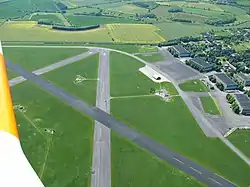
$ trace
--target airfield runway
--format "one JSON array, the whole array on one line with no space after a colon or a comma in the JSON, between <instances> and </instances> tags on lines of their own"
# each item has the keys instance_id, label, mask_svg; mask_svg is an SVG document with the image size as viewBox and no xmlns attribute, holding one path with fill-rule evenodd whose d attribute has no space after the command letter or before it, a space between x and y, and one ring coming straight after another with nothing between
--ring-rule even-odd
<instances>
[{"instance_id":1,"label":"airfield runway","mask_svg":"<svg viewBox=\"0 0 250 187\"><path fill-rule=\"evenodd\" d=\"M88 105L87 103L72 95L65 91L65 90L54 85L48 81L22 68L17 64L7 62L7 67L13 71L21 75L26 79L32 82L39 87L52 95L85 114L86 114L93 118L102 124L113 130L122 136L129 139L141 147L145 149L183 171L188 174L194 177L200 181L210 186L223 187L236 187L236 185L224 178L214 173L202 166L192 161L169 149L165 146L150 138L130 128L126 125L116 119L97 107Z\"/></svg>"},{"instance_id":2,"label":"airfield runway","mask_svg":"<svg viewBox=\"0 0 250 187\"><path fill-rule=\"evenodd\" d=\"M91 187L111 187L111 158L110 135L110 129L104 125L97 121L95 121L94 133L93 148L92 168ZM96 102L96 106L102 110L108 113L110 112L110 106L109 99L110 95L109 74L109 51L105 50L100 50L99 65L98 78L97 89Z\"/></svg>"}]
</instances>

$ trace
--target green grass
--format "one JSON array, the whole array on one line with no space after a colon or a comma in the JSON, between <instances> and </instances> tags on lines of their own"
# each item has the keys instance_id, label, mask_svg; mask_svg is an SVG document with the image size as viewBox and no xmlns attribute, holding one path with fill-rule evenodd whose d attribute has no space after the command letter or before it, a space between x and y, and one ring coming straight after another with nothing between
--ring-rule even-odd
<instances>
[{"instance_id":1,"label":"green grass","mask_svg":"<svg viewBox=\"0 0 250 187\"><path fill-rule=\"evenodd\" d=\"M51 21L56 24L63 24L63 21L60 19L59 18L56 14L35 14L37 15L33 15L31 19L33 21L46 20Z\"/></svg>"},{"instance_id":2,"label":"green grass","mask_svg":"<svg viewBox=\"0 0 250 187\"><path fill-rule=\"evenodd\" d=\"M192 178L179 170L171 166L165 162L159 159L150 153L146 151L141 149L129 141L122 138L112 132L112 186L126 187L130 186L131 187L150 187L154 186L161 187L171 186L178 187L184 187L206 186L203 184L199 183L196 179ZM141 169L145 167L146 165L146 169Z\"/></svg>"},{"instance_id":3,"label":"green grass","mask_svg":"<svg viewBox=\"0 0 250 187\"><path fill-rule=\"evenodd\" d=\"M130 20L132 19L122 18L114 18L110 17L94 16L89 16L85 15L79 16L70 15L66 15L66 16L71 23L72 25L81 26L95 25L99 24L100 25L112 23L136 23L136 21Z\"/></svg>"},{"instance_id":4,"label":"green grass","mask_svg":"<svg viewBox=\"0 0 250 187\"><path fill-rule=\"evenodd\" d=\"M220 112L217 106L216 105L216 104L212 97L208 96L206 97L200 97L201 102L204 110L206 113L213 115L220 115Z\"/></svg>"},{"instance_id":5,"label":"green grass","mask_svg":"<svg viewBox=\"0 0 250 187\"><path fill-rule=\"evenodd\" d=\"M8 80L9 79L10 80L14 78L19 76L19 75L12 71L13 70L7 69Z\"/></svg>"},{"instance_id":6,"label":"green grass","mask_svg":"<svg viewBox=\"0 0 250 187\"><path fill-rule=\"evenodd\" d=\"M16 47L18 48L3 48L6 60L11 61L11 62L20 64L23 67L28 70L33 70L45 67L46 66L74 56L82 53L88 51L88 49L75 49L55 48L26 48L22 48Z\"/></svg>"},{"instance_id":7,"label":"green grass","mask_svg":"<svg viewBox=\"0 0 250 187\"><path fill-rule=\"evenodd\" d=\"M107 27L112 38L115 42L120 43L146 43L144 44L153 43L158 43L163 42L166 40L158 34L156 32L160 30L158 28L152 25L148 24L108 24Z\"/></svg>"},{"instance_id":8,"label":"green grass","mask_svg":"<svg viewBox=\"0 0 250 187\"><path fill-rule=\"evenodd\" d=\"M161 84L160 82L160 87L165 88L168 92L170 95L179 95L178 91L176 89L172 83L168 82L162 82Z\"/></svg>"},{"instance_id":9,"label":"green grass","mask_svg":"<svg viewBox=\"0 0 250 187\"><path fill-rule=\"evenodd\" d=\"M44 77L58 86L63 88L69 92L83 99L89 103L95 105L96 97L96 90L97 84L98 70L99 54L95 54L91 56L81 60L72 64L55 70L45 74L42 76ZM77 75L79 75L87 79L87 80L81 82L77 84L74 84L75 79L76 81Z\"/></svg>"},{"instance_id":10,"label":"green grass","mask_svg":"<svg viewBox=\"0 0 250 187\"><path fill-rule=\"evenodd\" d=\"M180 84L179 86L183 91L190 92L207 92L210 90L207 87L202 81L198 80L189 80L185 82Z\"/></svg>"},{"instance_id":11,"label":"green grass","mask_svg":"<svg viewBox=\"0 0 250 187\"><path fill-rule=\"evenodd\" d=\"M148 62L152 62L163 61L164 59L164 58L161 54L155 53L156 54L147 55L143 55L141 54L135 55L142 59Z\"/></svg>"},{"instance_id":12,"label":"green grass","mask_svg":"<svg viewBox=\"0 0 250 187\"><path fill-rule=\"evenodd\" d=\"M92 7L79 7L81 8L71 9L67 10L67 13L71 14L78 13L96 13L100 12L100 10L96 8Z\"/></svg>"},{"instance_id":13,"label":"green grass","mask_svg":"<svg viewBox=\"0 0 250 187\"><path fill-rule=\"evenodd\" d=\"M236 51L240 53L246 51L248 49L250 49L250 44L247 42L242 42L238 44L233 46L233 47Z\"/></svg>"},{"instance_id":14,"label":"green grass","mask_svg":"<svg viewBox=\"0 0 250 187\"><path fill-rule=\"evenodd\" d=\"M37 27L36 22L30 21L26 22L14 21L13 22L9 22L4 24L0 27L0 40L5 41L59 41L82 42L112 42L112 38L110 37L106 28L103 28L85 31L57 31L50 28L52 27L46 26L38 26Z\"/></svg>"},{"instance_id":15,"label":"green grass","mask_svg":"<svg viewBox=\"0 0 250 187\"><path fill-rule=\"evenodd\" d=\"M145 45L143 46L138 46L140 54L141 53L154 52L158 52L158 48L154 46L149 46Z\"/></svg>"},{"instance_id":16,"label":"green grass","mask_svg":"<svg viewBox=\"0 0 250 187\"><path fill-rule=\"evenodd\" d=\"M231 134L228 138L231 142L247 156L250 158L250 130L237 130Z\"/></svg>"},{"instance_id":17,"label":"green grass","mask_svg":"<svg viewBox=\"0 0 250 187\"><path fill-rule=\"evenodd\" d=\"M115 7L111 8L113 9L110 8L109 10L120 12L130 14L137 14L135 13L141 14L145 14L147 13L147 9L143 8L130 4L125 4Z\"/></svg>"},{"instance_id":18,"label":"green grass","mask_svg":"<svg viewBox=\"0 0 250 187\"><path fill-rule=\"evenodd\" d=\"M250 168L244 162L223 143L218 139L211 139L206 137L196 122L192 115L183 101L180 97L173 97L171 102L164 102L159 98L155 96L150 97L141 97L126 99L127 98L119 99L111 99L111 114L131 127L138 130L143 133L164 144L171 149L176 151L199 163L217 173L242 186L247 186L250 182L248 175L242 175L242 173L250 173ZM123 79L123 84L132 84L129 80L125 82ZM111 81L111 88L113 85Z\"/></svg>"},{"instance_id":19,"label":"green grass","mask_svg":"<svg viewBox=\"0 0 250 187\"><path fill-rule=\"evenodd\" d=\"M12 93L14 104L21 104L28 110L24 113L16 110L16 114L18 126L22 147L28 159L45 186L50 187L61 187L66 185L71 187L86 186L90 186L91 172L93 121L89 118L81 114L70 107L64 104L55 98L44 92L27 81L12 88ZM52 129L56 131L53 135L45 131L45 129Z\"/></svg>"},{"instance_id":20,"label":"green grass","mask_svg":"<svg viewBox=\"0 0 250 187\"><path fill-rule=\"evenodd\" d=\"M143 95L150 94L150 88L156 88L157 86L154 82L149 79L139 71L139 68L143 67L143 64L137 60L131 57L121 54L113 52L111 52L110 61L110 69L111 85L110 90L111 96L122 96L139 95ZM130 81L130 84L125 83Z\"/></svg>"}]
</instances>

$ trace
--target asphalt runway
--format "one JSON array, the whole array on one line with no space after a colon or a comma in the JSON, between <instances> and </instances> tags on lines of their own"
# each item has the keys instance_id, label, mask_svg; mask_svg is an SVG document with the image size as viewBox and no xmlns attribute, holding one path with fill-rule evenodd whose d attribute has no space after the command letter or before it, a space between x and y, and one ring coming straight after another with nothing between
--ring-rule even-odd
<instances>
[{"instance_id":1,"label":"asphalt runway","mask_svg":"<svg viewBox=\"0 0 250 187\"><path fill-rule=\"evenodd\" d=\"M110 134L110 129L104 125L97 121L95 121L94 133L93 148L92 168L91 187L111 187L111 157ZM96 106L102 110L108 113L110 112L110 106L109 99L110 95L109 74L109 51L105 50L100 50L99 65L98 78L97 89L96 102Z\"/></svg>"},{"instance_id":2,"label":"asphalt runway","mask_svg":"<svg viewBox=\"0 0 250 187\"><path fill-rule=\"evenodd\" d=\"M97 52L89 51L69 58L47 66L43 68L38 69L32 72L35 73L33 74L39 75L52 71L59 68L63 67L72 63L76 62L96 53ZM9 85L12 86L13 86L20 83L24 82L26 79L24 77L20 76L9 81Z\"/></svg>"},{"instance_id":3,"label":"asphalt runway","mask_svg":"<svg viewBox=\"0 0 250 187\"><path fill-rule=\"evenodd\" d=\"M17 64L7 62L7 67L13 71L21 75L25 78L41 88L42 89L53 96L61 100L76 109L80 111L85 115L86 114L107 127L111 129L122 136L129 139L135 143L139 146L147 150L153 154L169 163L202 182L210 186L221 187L235 187L236 185L224 178L214 173L202 166L192 161L169 149L165 146L146 136L130 128L126 125L116 119L97 107L88 105L87 103L72 95L65 91L65 90L54 85L48 81L22 68Z\"/></svg>"}]
</instances>

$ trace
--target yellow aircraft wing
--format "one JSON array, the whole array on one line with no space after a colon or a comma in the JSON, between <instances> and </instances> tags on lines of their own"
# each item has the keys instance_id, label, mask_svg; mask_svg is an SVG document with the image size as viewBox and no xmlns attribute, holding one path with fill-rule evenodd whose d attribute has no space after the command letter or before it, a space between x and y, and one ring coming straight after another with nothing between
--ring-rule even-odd
<instances>
[{"instance_id":1,"label":"yellow aircraft wing","mask_svg":"<svg viewBox=\"0 0 250 187\"><path fill-rule=\"evenodd\" d=\"M1 40L0 43L0 186L3 187L45 187L42 183L34 170L31 166L23 152L21 146L17 129L15 116L14 114L12 100L9 87L7 74L6 69L6 65L5 65L3 53L1 45Z\"/></svg>"}]
</instances>

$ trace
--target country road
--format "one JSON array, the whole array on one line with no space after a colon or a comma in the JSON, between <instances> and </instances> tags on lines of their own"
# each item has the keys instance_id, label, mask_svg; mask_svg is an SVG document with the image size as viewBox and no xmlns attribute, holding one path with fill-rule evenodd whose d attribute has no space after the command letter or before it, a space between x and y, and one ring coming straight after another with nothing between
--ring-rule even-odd
<instances>
[{"instance_id":1,"label":"country road","mask_svg":"<svg viewBox=\"0 0 250 187\"><path fill-rule=\"evenodd\" d=\"M97 121L95 121L94 134L93 147L92 170L91 187L111 187L111 157L110 134L110 129L104 125ZM110 112L110 106L109 99L110 95L109 74L109 51L105 50L100 50L99 65L98 78L97 89L96 102L96 106L102 110L108 113Z\"/></svg>"},{"instance_id":2,"label":"country road","mask_svg":"<svg viewBox=\"0 0 250 187\"><path fill-rule=\"evenodd\" d=\"M146 149L153 154L169 163L190 175L193 176L200 181L210 186L221 187L235 187L236 185L224 178L211 171L200 165L177 153L169 149L165 146L154 140L144 135L137 131L130 128L125 124L117 120L113 117L107 113L97 107L88 105L86 102L70 94L63 89L38 76L33 73L26 70L22 68L17 64L7 62L7 67L16 73L22 75L26 79L32 82L39 87L48 93L83 113L88 115L97 121L121 135L121 136L129 139L135 143L142 148Z\"/></svg>"}]
</instances>

